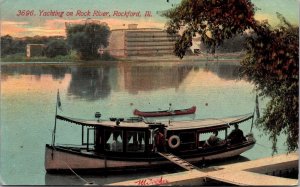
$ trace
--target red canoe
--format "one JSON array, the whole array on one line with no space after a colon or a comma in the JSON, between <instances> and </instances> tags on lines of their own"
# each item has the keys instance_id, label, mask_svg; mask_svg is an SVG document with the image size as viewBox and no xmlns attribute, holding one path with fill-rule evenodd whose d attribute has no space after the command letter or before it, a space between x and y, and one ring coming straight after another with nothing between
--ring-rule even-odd
<instances>
[{"instance_id":1,"label":"red canoe","mask_svg":"<svg viewBox=\"0 0 300 187\"><path fill-rule=\"evenodd\" d=\"M140 111L136 109L134 110L133 114L138 116L145 117L155 117L166 116L179 115L194 114L196 110L196 106L192 106L191 108L185 109L174 110L168 111L170 110L160 111L156 111L146 112Z\"/></svg>"}]
</instances>

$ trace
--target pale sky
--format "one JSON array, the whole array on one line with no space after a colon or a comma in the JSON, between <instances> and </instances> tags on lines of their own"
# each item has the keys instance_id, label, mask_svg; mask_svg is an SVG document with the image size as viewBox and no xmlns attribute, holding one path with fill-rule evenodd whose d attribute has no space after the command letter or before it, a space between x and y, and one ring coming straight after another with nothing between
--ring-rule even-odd
<instances>
[{"instance_id":1,"label":"pale sky","mask_svg":"<svg viewBox=\"0 0 300 187\"><path fill-rule=\"evenodd\" d=\"M18 37L40 35L65 35L65 22L82 22L88 18L108 23L108 24L111 29L117 29L126 28L128 24L137 23L139 28L164 28L166 19L158 15L157 11L167 10L172 7L172 4L176 4L180 2L180 0L169 0L169 4L166 0L43 0L0 0L1 31L1 35L5 35L8 34L12 36ZM278 24L278 20L276 17L276 11L282 14L293 24L298 24L299 20L299 4L298 0L251 0L259 9L256 13L256 19L261 20L267 19L272 26ZM137 17L113 16L114 11L125 12L123 11L140 12L141 16ZM110 12L110 16L93 16L94 11L106 12ZM51 10L53 11L64 12L62 17L54 15L50 16L46 14ZM90 15L84 16L75 15L78 10L85 12L90 11ZM151 11L153 17L145 17L144 15L146 11ZM22 10L28 11L28 16L22 16ZM67 12L73 12L73 16L66 16ZM40 11L45 11L41 14L40 16Z\"/></svg>"}]
</instances>

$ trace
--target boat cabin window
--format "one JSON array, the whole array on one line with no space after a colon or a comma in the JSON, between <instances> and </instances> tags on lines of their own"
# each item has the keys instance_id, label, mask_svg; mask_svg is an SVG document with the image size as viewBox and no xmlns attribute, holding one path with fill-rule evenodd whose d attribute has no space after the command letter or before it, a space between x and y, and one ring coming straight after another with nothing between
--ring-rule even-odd
<instances>
[{"instance_id":1,"label":"boat cabin window","mask_svg":"<svg viewBox=\"0 0 300 187\"><path fill-rule=\"evenodd\" d=\"M202 148L214 146L221 145L224 141L226 137L226 131L224 130L220 131L218 131L217 140L215 145L211 145L207 144L207 142L210 138L210 137L214 135L214 132L208 132L202 133L204 132L198 132L198 148Z\"/></svg>"},{"instance_id":2,"label":"boat cabin window","mask_svg":"<svg viewBox=\"0 0 300 187\"><path fill-rule=\"evenodd\" d=\"M179 133L180 141L181 142L180 146L182 150L187 150L196 149L196 136L195 132L181 132L183 133Z\"/></svg>"},{"instance_id":3,"label":"boat cabin window","mask_svg":"<svg viewBox=\"0 0 300 187\"><path fill-rule=\"evenodd\" d=\"M114 130L108 129L106 130L105 131L105 150L108 151L119 152L123 152L123 132L120 130Z\"/></svg>"},{"instance_id":4,"label":"boat cabin window","mask_svg":"<svg viewBox=\"0 0 300 187\"><path fill-rule=\"evenodd\" d=\"M153 129L150 129L149 143L149 145L153 145L154 134L152 133L154 133Z\"/></svg>"},{"instance_id":5,"label":"boat cabin window","mask_svg":"<svg viewBox=\"0 0 300 187\"><path fill-rule=\"evenodd\" d=\"M127 134L127 148L126 146L127 152L144 152L145 150L145 132L135 131L128 131Z\"/></svg>"}]
</instances>

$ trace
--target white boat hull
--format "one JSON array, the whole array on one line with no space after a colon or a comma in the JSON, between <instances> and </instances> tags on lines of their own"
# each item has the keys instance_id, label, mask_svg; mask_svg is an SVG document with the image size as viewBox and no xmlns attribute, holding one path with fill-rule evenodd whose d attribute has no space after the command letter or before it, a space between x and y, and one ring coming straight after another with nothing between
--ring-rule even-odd
<instances>
[{"instance_id":1,"label":"white boat hull","mask_svg":"<svg viewBox=\"0 0 300 187\"><path fill-rule=\"evenodd\" d=\"M92 156L92 153L87 152L80 154L73 153L65 151L53 149L46 146L45 155L45 168L47 171L58 170L67 170L71 169L76 170L92 170L115 169L130 168L153 167L158 166L164 164L170 164L171 162L167 160L151 161L129 161L115 160L107 158L99 158ZM184 159L189 162L194 163L205 160L225 159L226 158L237 156L246 151L252 148L255 144L250 144L250 145L220 153L190 158Z\"/></svg>"}]
</instances>

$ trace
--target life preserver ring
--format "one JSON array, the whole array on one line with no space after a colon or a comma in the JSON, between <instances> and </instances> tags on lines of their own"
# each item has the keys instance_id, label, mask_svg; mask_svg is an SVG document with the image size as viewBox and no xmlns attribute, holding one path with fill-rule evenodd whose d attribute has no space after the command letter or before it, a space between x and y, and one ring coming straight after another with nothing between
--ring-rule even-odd
<instances>
[{"instance_id":1,"label":"life preserver ring","mask_svg":"<svg viewBox=\"0 0 300 187\"><path fill-rule=\"evenodd\" d=\"M173 149L177 148L180 144L180 140L179 136L175 135L172 136L168 139L168 143L169 147ZM173 142L176 141L176 142L174 145Z\"/></svg>"}]
</instances>

